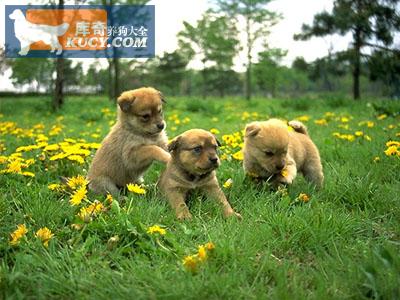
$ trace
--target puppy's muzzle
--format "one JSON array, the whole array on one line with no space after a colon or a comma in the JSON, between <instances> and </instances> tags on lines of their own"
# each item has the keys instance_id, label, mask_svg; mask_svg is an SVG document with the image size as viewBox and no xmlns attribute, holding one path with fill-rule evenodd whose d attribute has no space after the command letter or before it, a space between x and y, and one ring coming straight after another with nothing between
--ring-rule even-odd
<instances>
[{"instance_id":1,"label":"puppy's muzzle","mask_svg":"<svg viewBox=\"0 0 400 300\"><path fill-rule=\"evenodd\" d=\"M157 123L157 127L159 130L163 130L165 126L164 123L159 123L158 125Z\"/></svg>"}]
</instances>

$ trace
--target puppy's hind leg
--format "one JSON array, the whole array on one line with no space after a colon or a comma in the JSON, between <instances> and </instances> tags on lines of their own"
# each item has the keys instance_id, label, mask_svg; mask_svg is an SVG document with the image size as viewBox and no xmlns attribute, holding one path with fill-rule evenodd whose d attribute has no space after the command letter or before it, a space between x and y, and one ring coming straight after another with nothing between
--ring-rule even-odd
<instances>
[{"instance_id":1,"label":"puppy's hind leg","mask_svg":"<svg viewBox=\"0 0 400 300\"><path fill-rule=\"evenodd\" d=\"M90 180L89 185L89 189L95 193L104 195L108 193L112 194L112 195L116 196L120 193L118 188L112 180L108 177L104 176L101 176Z\"/></svg>"},{"instance_id":2,"label":"puppy's hind leg","mask_svg":"<svg viewBox=\"0 0 400 300\"><path fill-rule=\"evenodd\" d=\"M305 178L310 182L316 185L317 188L322 188L323 183L324 181L324 177L321 162L318 160L313 160L309 162L308 162L304 168L303 168L302 172Z\"/></svg>"}]
</instances>

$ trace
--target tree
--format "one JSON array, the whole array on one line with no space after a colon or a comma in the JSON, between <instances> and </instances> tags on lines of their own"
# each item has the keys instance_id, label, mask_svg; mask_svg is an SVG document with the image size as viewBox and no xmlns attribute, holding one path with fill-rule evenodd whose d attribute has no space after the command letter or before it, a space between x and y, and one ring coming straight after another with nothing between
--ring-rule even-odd
<instances>
[{"instance_id":1,"label":"tree","mask_svg":"<svg viewBox=\"0 0 400 300\"><path fill-rule=\"evenodd\" d=\"M184 54L190 59L196 58L201 60L203 67L202 75L203 77L203 97L205 97L207 92L207 76L210 71L214 70L220 74L229 71L233 65L233 59L239 49L239 42L237 38L237 30L235 25L230 18L216 14L211 11L207 11L197 23L196 25L192 25L184 21L184 29L178 35L180 48ZM206 68L211 68L207 72Z\"/></svg>"},{"instance_id":2,"label":"tree","mask_svg":"<svg viewBox=\"0 0 400 300\"><path fill-rule=\"evenodd\" d=\"M159 63L155 71L156 81L162 86L164 86L169 89L169 92L175 95L179 92L179 85L182 81L185 75L185 69L189 61L183 57L178 50L170 53L165 52L162 57L159 58Z\"/></svg>"},{"instance_id":3,"label":"tree","mask_svg":"<svg viewBox=\"0 0 400 300\"><path fill-rule=\"evenodd\" d=\"M61 56L56 59L56 64L55 66L56 72L55 89L52 104L53 110L58 110L63 105L64 101L64 93L63 89L64 81L64 64L65 60L61 52ZM62 11L64 8L64 0L59 0L58 5L58 9ZM62 13L60 18L62 19Z\"/></svg>"},{"instance_id":4,"label":"tree","mask_svg":"<svg viewBox=\"0 0 400 300\"><path fill-rule=\"evenodd\" d=\"M294 36L295 39L307 40L314 36L321 37L337 33L343 35L350 33L352 34L352 47L346 51L352 66L353 84L353 95L354 99L360 99L360 79L362 58L366 56L361 52L364 47L380 48L391 51L389 48L394 43L394 32L400 30L400 17L397 10L398 0L335 0L333 9L331 13L325 12L315 14L312 26L303 24L302 29L302 33Z\"/></svg>"},{"instance_id":5,"label":"tree","mask_svg":"<svg viewBox=\"0 0 400 300\"><path fill-rule=\"evenodd\" d=\"M277 89L281 66L280 67L280 63L283 57L286 56L287 52L280 49L268 49L263 51L258 54L258 62L254 66L254 74L256 79L256 83L259 88L264 92L268 91L275 98Z\"/></svg>"},{"instance_id":6,"label":"tree","mask_svg":"<svg viewBox=\"0 0 400 300\"><path fill-rule=\"evenodd\" d=\"M272 1L270 0L215 0L218 6L220 11L226 13L229 17L238 19L242 18L245 22L245 27L244 29L246 37L244 45L244 50L245 48L247 58L246 67L246 79L245 81L246 99L250 100L252 92L251 89L251 81L253 52L255 44L261 39L266 39L270 32L270 28L277 23L280 17L279 15L266 9L266 5Z\"/></svg>"},{"instance_id":7,"label":"tree","mask_svg":"<svg viewBox=\"0 0 400 300\"><path fill-rule=\"evenodd\" d=\"M51 89L52 81L52 76L54 72L54 65L51 59L43 58L30 58L18 59L19 58L8 61L12 72L11 77L13 84L22 86L27 84L30 85L36 85L36 91L40 92L43 86L48 93Z\"/></svg>"}]
</instances>

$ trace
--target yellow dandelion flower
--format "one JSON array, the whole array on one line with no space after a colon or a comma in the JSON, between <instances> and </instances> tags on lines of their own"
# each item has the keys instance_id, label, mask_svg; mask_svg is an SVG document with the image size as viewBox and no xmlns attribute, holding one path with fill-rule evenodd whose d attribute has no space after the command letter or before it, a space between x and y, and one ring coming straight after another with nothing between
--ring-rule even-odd
<instances>
[{"instance_id":1,"label":"yellow dandelion flower","mask_svg":"<svg viewBox=\"0 0 400 300\"><path fill-rule=\"evenodd\" d=\"M340 120L342 123L346 123L349 122L349 118L345 117L341 117Z\"/></svg>"},{"instance_id":2,"label":"yellow dandelion flower","mask_svg":"<svg viewBox=\"0 0 400 300\"><path fill-rule=\"evenodd\" d=\"M130 183L131 184L127 184L127 187L128 191L138 194L146 194L146 190L139 185L138 184L134 184Z\"/></svg>"},{"instance_id":3,"label":"yellow dandelion flower","mask_svg":"<svg viewBox=\"0 0 400 300\"><path fill-rule=\"evenodd\" d=\"M298 197L298 199L304 202L308 202L310 199L310 197L308 195L304 193L300 193Z\"/></svg>"},{"instance_id":4,"label":"yellow dandelion flower","mask_svg":"<svg viewBox=\"0 0 400 300\"><path fill-rule=\"evenodd\" d=\"M35 235L36 235L36 237L40 239L45 247L48 247L49 240L55 235L51 232L51 230L46 227L43 227L38 230Z\"/></svg>"},{"instance_id":5,"label":"yellow dandelion flower","mask_svg":"<svg viewBox=\"0 0 400 300\"><path fill-rule=\"evenodd\" d=\"M88 206L87 210L92 213L96 214L100 212L104 209L104 205L100 202L97 200L95 200L92 204Z\"/></svg>"},{"instance_id":6,"label":"yellow dandelion flower","mask_svg":"<svg viewBox=\"0 0 400 300\"><path fill-rule=\"evenodd\" d=\"M63 189L61 184L53 183L55 184L50 184L48 185L48 189L52 191L59 191Z\"/></svg>"},{"instance_id":7,"label":"yellow dandelion flower","mask_svg":"<svg viewBox=\"0 0 400 300\"><path fill-rule=\"evenodd\" d=\"M388 117L387 116L386 114L382 114L378 116L377 117L378 120L382 120Z\"/></svg>"},{"instance_id":8,"label":"yellow dandelion flower","mask_svg":"<svg viewBox=\"0 0 400 300\"><path fill-rule=\"evenodd\" d=\"M92 216L93 212L91 212L85 207L81 207L80 210L77 215L83 222L88 223L92 221Z\"/></svg>"},{"instance_id":9,"label":"yellow dandelion flower","mask_svg":"<svg viewBox=\"0 0 400 300\"><path fill-rule=\"evenodd\" d=\"M80 164L84 164L84 160L81 156L77 155L71 155L67 157L68 160L75 161L79 163Z\"/></svg>"},{"instance_id":10,"label":"yellow dandelion flower","mask_svg":"<svg viewBox=\"0 0 400 300\"><path fill-rule=\"evenodd\" d=\"M186 124L190 122L192 120L190 118L186 117L182 120L183 125L184 124Z\"/></svg>"},{"instance_id":11,"label":"yellow dandelion flower","mask_svg":"<svg viewBox=\"0 0 400 300\"><path fill-rule=\"evenodd\" d=\"M364 135L365 134L361 131L356 131L354 134L355 136L360 137Z\"/></svg>"},{"instance_id":12,"label":"yellow dandelion flower","mask_svg":"<svg viewBox=\"0 0 400 300\"><path fill-rule=\"evenodd\" d=\"M227 179L223 185L223 187L227 189L231 187L233 183L233 181L230 177L228 180Z\"/></svg>"},{"instance_id":13,"label":"yellow dandelion flower","mask_svg":"<svg viewBox=\"0 0 400 300\"><path fill-rule=\"evenodd\" d=\"M210 251L215 249L215 247L214 243L210 242L209 242L204 245L206 249Z\"/></svg>"},{"instance_id":14,"label":"yellow dandelion flower","mask_svg":"<svg viewBox=\"0 0 400 300\"><path fill-rule=\"evenodd\" d=\"M197 254L200 261L205 261L207 258L207 254L205 246L201 245L198 248L198 254Z\"/></svg>"},{"instance_id":15,"label":"yellow dandelion flower","mask_svg":"<svg viewBox=\"0 0 400 300\"><path fill-rule=\"evenodd\" d=\"M374 127L375 123L371 121L368 121L367 123L367 127L370 128Z\"/></svg>"},{"instance_id":16,"label":"yellow dandelion flower","mask_svg":"<svg viewBox=\"0 0 400 300\"><path fill-rule=\"evenodd\" d=\"M280 174L282 175L280 176L287 177L289 173L288 172L286 168L285 168L283 169L282 170Z\"/></svg>"},{"instance_id":17,"label":"yellow dandelion flower","mask_svg":"<svg viewBox=\"0 0 400 300\"><path fill-rule=\"evenodd\" d=\"M113 198L111 194L107 194L106 199L106 200L110 205L113 201Z\"/></svg>"},{"instance_id":18,"label":"yellow dandelion flower","mask_svg":"<svg viewBox=\"0 0 400 300\"><path fill-rule=\"evenodd\" d=\"M307 115L302 115L304 116L300 116L296 118L295 119L302 122L306 122L309 121L311 117Z\"/></svg>"},{"instance_id":19,"label":"yellow dandelion flower","mask_svg":"<svg viewBox=\"0 0 400 300\"><path fill-rule=\"evenodd\" d=\"M389 147L383 152L388 156L397 155L398 149L397 151L397 146L394 145Z\"/></svg>"},{"instance_id":20,"label":"yellow dandelion flower","mask_svg":"<svg viewBox=\"0 0 400 300\"><path fill-rule=\"evenodd\" d=\"M12 245L16 245L18 244L20 239L24 236L25 236L28 231L25 224L19 224L18 226L17 224L17 229L12 233L11 234L11 239L10 244Z\"/></svg>"},{"instance_id":21,"label":"yellow dandelion flower","mask_svg":"<svg viewBox=\"0 0 400 300\"><path fill-rule=\"evenodd\" d=\"M88 183L87 179L83 176L81 175L77 175L77 176L69 178L67 184L71 189L75 190L79 188L87 185Z\"/></svg>"},{"instance_id":22,"label":"yellow dandelion flower","mask_svg":"<svg viewBox=\"0 0 400 300\"><path fill-rule=\"evenodd\" d=\"M364 135L364 139L370 142L372 140L370 136L368 135Z\"/></svg>"},{"instance_id":23,"label":"yellow dandelion flower","mask_svg":"<svg viewBox=\"0 0 400 300\"><path fill-rule=\"evenodd\" d=\"M210 132L213 134L218 134L221 132L217 129L215 128L211 128L213 129L210 129Z\"/></svg>"},{"instance_id":24,"label":"yellow dandelion flower","mask_svg":"<svg viewBox=\"0 0 400 300\"><path fill-rule=\"evenodd\" d=\"M60 148L58 144L49 144L51 145L47 145L43 150L44 151L56 151L60 149L58 148Z\"/></svg>"},{"instance_id":25,"label":"yellow dandelion flower","mask_svg":"<svg viewBox=\"0 0 400 300\"><path fill-rule=\"evenodd\" d=\"M25 172L21 172L21 175L29 177L35 177L35 174L31 172L27 171L23 171Z\"/></svg>"},{"instance_id":26,"label":"yellow dandelion flower","mask_svg":"<svg viewBox=\"0 0 400 300\"><path fill-rule=\"evenodd\" d=\"M186 270L191 271L192 273L196 272L197 269L198 259L196 255L188 255L183 259L182 263Z\"/></svg>"},{"instance_id":27,"label":"yellow dandelion flower","mask_svg":"<svg viewBox=\"0 0 400 300\"><path fill-rule=\"evenodd\" d=\"M380 161L380 157L379 156L375 156L377 157L374 157L373 161L376 163Z\"/></svg>"},{"instance_id":28,"label":"yellow dandelion flower","mask_svg":"<svg viewBox=\"0 0 400 300\"><path fill-rule=\"evenodd\" d=\"M324 126L328 124L327 120L325 119L317 119L319 120L315 120L314 122L317 126L318 125Z\"/></svg>"},{"instance_id":29,"label":"yellow dandelion flower","mask_svg":"<svg viewBox=\"0 0 400 300\"><path fill-rule=\"evenodd\" d=\"M77 189L71 197L69 201L72 206L76 206L80 204L82 201L82 200L86 198L87 190L86 191L86 186L82 186L78 190Z\"/></svg>"},{"instance_id":30,"label":"yellow dandelion flower","mask_svg":"<svg viewBox=\"0 0 400 300\"><path fill-rule=\"evenodd\" d=\"M394 146L399 147L400 147L400 142L391 140L386 143L386 147Z\"/></svg>"},{"instance_id":31,"label":"yellow dandelion flower","mask_svg":"<svg viewBox=\"0 0 400 300\"><path fill-rule=\"evenodd\" d=\"M165 235L166 234L166 230L163 228L162 228L158 225L153 225L155 226L148 227L147 232L149 234L155 234L157 233L161 235Z\"/></svg>"},{"instance_id":32,"label":"yellow dandelion flower","mask_svg":"<svg viewBox=\"0 0 400 300\"><path fill-rule=\"evenodd\" d=\"M20 162L16 160L14 160L9 163L7 167L7 171L10 173L20 173L21 171L22 166Z\"/></svg>"},{"instance_id":33,"label":"yellow dandelion flower","mask_svg":"<svg viewBox=\"0 0 400 300\"><path fill-rule=\"evenodd\" d=\"M242 151L241 150L237 152L232 155L233 158L240 161L244 159L244 156Z\"/></svg>"}]
</instances>

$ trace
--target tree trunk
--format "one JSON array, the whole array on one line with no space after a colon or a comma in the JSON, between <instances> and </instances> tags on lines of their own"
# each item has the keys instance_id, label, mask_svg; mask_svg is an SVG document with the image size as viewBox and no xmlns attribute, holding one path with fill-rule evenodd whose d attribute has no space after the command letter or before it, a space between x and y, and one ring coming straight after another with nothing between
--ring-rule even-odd
<instances>
[{"instance_id":1,"label":"tree trunk","mask_svg":"<svg viewBox=\"0 0 400 300\"><path fill-rule=\"evenodd\" d=\"M245 90L247 101L251 99L252 90L251 92L251 71L252 63L251 50L252 46L251 45L250 28L250 24L249 17L247 17L246 20L246 24L247 44L247 60L246 79Z\"/></svg>"},{"instance_id":2,"label":"tree trunk","mask_svg":"<svg viewBox=\"0 0 400 300\"><path fill-rule=\"evenodd\" d=\"M62 56L62 52L60 56L56 60L56 73L55 90L52 104L53 110L58 110L63 105L64 101L63 87L64 79L64 59ZM59 0L59 2L58 9L63 10L64 8L64 0Z\"/></svg>"},{"instance_id":3,"label":"tree trunk","mask_svg":"<svg viewBox=\"0 0 400 300\"><path fill-rule=\"evenodd\" d=\"M119 59L115 57L116 53L116 51L115 50L113 59L114 71L114 92L113 99L115 103L120 94L119 75Z\"/></svg>"},{"instance_id":4,"label":"tree trunk","mask_svg":"<svg viewBox=\"0 0 400 300\"><path fill-rule=\"evenodd\" d=\"M353 98L356 100L360 99L360 85L361 63L361 53L360 55L362 45L361 32L361 30L357 28L355 31L354 36L354 52L353 73Z\"/></svg>"},{"instance_id":5,"label":"tree trunk","mask_svg":"<svg viewBox=\"0 0 400 300\"><path fill-rule=\"evenodd\" d=\"M111 83L113 82L113 76L112 71L113 73L112 60L109 58L107 58L108 64L108 95L109 101L114 101L114 98L113 87Z\"/></svg>"}]
</instances>

